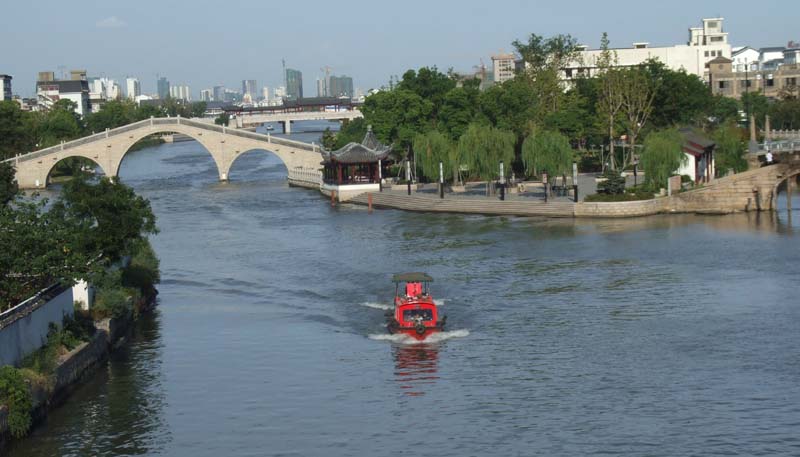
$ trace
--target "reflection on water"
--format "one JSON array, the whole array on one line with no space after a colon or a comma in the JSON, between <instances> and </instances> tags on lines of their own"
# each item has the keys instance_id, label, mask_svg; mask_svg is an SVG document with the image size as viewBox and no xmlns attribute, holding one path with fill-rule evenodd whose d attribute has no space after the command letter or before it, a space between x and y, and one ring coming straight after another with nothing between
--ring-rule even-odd
<instances>
[{"instance_id":1,"label":"reflection on water","mask_svg":"<svg viewBox=\"0 0 800 457\"><path fill-rule=\"evenodd\" d=\"M392 345L392 352L395 362L395 376L400 388L405 395L414 396L425 395L426 387L440 379L437 375L437 367L439 352L439 347L435 344L423 344L409 345Z\"/></svg>"}]
</instances>

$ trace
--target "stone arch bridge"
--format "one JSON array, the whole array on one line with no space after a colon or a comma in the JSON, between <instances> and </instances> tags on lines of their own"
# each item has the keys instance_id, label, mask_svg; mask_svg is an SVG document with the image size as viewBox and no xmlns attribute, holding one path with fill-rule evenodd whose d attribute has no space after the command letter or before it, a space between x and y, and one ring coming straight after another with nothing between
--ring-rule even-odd
<instances>
[{"instance_id":1,"label":"stone arch bridge","mask_svg":"<svg viewBox=\"0 0 800 457\"><path fill-rule=\"evenodd\" d=\"M33 189L46 187L49 174L57 162L70 157L83 157L91 160L101 167L106 176L113 178L118 176L120 166L126 154L135 143L149 135L161 133L180 133L195 139L209 152L217 167L220 180L227 181L231 167L237 158L245 152L256 149L272 152L286 165L290 180L296 175L301 182L307 179L312 186L321 167L322 156L318 145L264 135L179 117L166 118L152 118L23 155L7 160L16 168L16 178L20 188Z\"/></svg>"}]
</instances>

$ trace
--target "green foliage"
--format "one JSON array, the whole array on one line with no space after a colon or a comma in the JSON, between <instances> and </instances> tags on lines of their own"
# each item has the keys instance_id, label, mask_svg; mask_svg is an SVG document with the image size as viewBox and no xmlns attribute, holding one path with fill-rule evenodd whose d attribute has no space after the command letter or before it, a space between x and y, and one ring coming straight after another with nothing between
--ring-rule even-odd
<instances>
[{"instance_id":1,"label":"green foliage","mask_svg":"<svg viewBox=\"0 0 800 457\"><path fill-rule=\"evenodd\" d=\"M655 108L650 117L650 121L655 128L667 128L679 124L699 124L708 114L708 108L713 105L713 98L704 81L698 76L686 73L683 69L677 71L669 69L665 64L652 58L644 65L643 70L655 89L653 104Z\"/></svg>"},{"instance_id":2,"label":"green foliage","mask_svg":"<svg viewBox=\"0 0 800 457\"><path fill-rule=\"evenodd\" d=\"M613 195L620 195L625 193L625 178L621 176L618 172L611 170L606 170L606 172L601 176L606 179L597 184L597 190L598 194Z\"/></svg>"},{"instance_id":3,"label":"green foliage","mask_svg":"<svg viewBox=\"0 0 800 457\"><path fill-rule=\"evenodd\" d=\"M131 307L133 290L128 289L122 285L122 277L123 273L121 269L109 269L95 275L92 279L95 290L95 300L92 309L93 316L97 319L101 319L111 317L120 317L130 313Z\"/></svg>"},{"instance_id":4,"label":"green foliage","mask_svg":"<svg viewBox=\"0 0 800 457\"><path fill-rule=\"evenodd\" d=\"M615 194L599 193L586 196L584 200L586 202L614 202L637 201L653 199L654 195L652 192L643 190L636 192L627 192Z\"/></svg>"},{"instance_id":5,"label":"green foliage","mask_svg":"<svg viewBox=\"0 0 800 457\"><path fill-rule=\"evenodd\" d=\"M387 144L394 143L403 149L411 146L414 136L418 133L427 131L430 127L429 122L434 106L431 101L423 98L415 92L403 88L390 91L382 91L367 97L361 110L367 123L372 125L374 132L379 140Z\"/></svg>"},{"instance_id":6,"label":"green foliage","mask_svg":"<svg viewBox=\"0 0 800 457\"><path fill-rule=\"evenodd\" d=\"M228 113L224 112L222 113L216 117L214 121L216 125L227 126L229 125L230 120L230 116Z\"/></svg>"},{"instance_id":7,"label":"green foliage","mask_svg":"<svg viewBox=\"0 0 800 457\"><path fill-rule=\"evenodd\" d=\"M321 142L323 147L328 150L332 150L335 149L336 143L336 135L329 129L331 128L326 128L322 135Z\"/></svg>"},{"instance_id":8,"label":"green foliage","mask_svg":"<svg viewBox=\"0 0 800 457\"><path fill-rule=\"evenodd\" d=\"M19 194L19 189L15 177L15 169L11 164L4 162L0 162L0 206L5 206L15 198Z\"/></svg>"},{"instance_id":9,"label":"green foliage","mask_svg":"<svg viewBox=\"0 0 800 457\"><path fill-rule=\"evenodd\" d=\"M551 176L570 174L573 160L573 151L566 136L558 132L543 130L534 130L524 141L522 147L522 158L527 171L532 174L546 172Z\"/></svg>"},{"instance_id":10,"label":"green foliage","mask_svg":"<svg viewBox=\"0 0 800 457\"><path fill-rule=\"evenodd\" d=\"M481 94L478 99L480 116L496 128L513 132L521 140L528 133L530 124L538 115L538 97L529 84L521 79L515 78L500 84L496 84Z\"/></svg>"},{"instance_id":11,"label":"green foliage","mask_svg":"<svg viewBox=\"0 0 800 457\"><path fill-rule=\"evenodd\" d=\"M351 142L361 142L367 131L367 123L362 117L354 120L346 120L343 122L339 132L335 136L336 141L333 149L339 149Z\"/></svg>"},{"instance_id":12,"label":"green foliage","mask_svg":"<svg viewBox=\"0 0 800 457\"><path fill-rule=\"evenodd\" d=\"M431 121L435 124L440 110L445 100L446 94L455 88L456 82L447 75L442 73L435 67L422 67L418 71L408 70L403 76L397 87L398 90L413 92L422 99L431 103L431 107L429 113Z\"/></svg>"},{"instance_id":13,"label":"green foliage","mask_svg":"<svg viewBox=\"0 0 800 457\"><path fill-rule=\"evenodd\" d=\"M18 370L11 366L2 366L0 369L0 404L4 404L8 406L8 425L13 436L18 438L25 436L30 428L32 421L31 415L32 405L32 400L30 391L20 370Z\"/></svg>"},{"instance_id":14,"label":"green foliage","mask_svg":"<svg viewBox=\"0 0 800 457\"><path fill-rule=\"evenodd\" d=\"M739 103L734 99L720 95L717 95L712 98L710 113L709 114L713 121L715 123L719 125L729 122L736 122L739 118Z\"/></svg>"},{"instance_id":15,"label":"green foliage","mask_svg":"<svg viewBox=\"0 0 800 457\"><path fill-rule=\"evenodd\" d=\"M772 104L769 109L771 120L771 128L782 130L791 130L800 129L800 98L794 97L780 100Z\"/></svg>"},{"instance_id":16,"label":"green foliage","mask_svg":"<svg viewBox=\"0 0 800 457\"><path fill-rule=\"evenodd\" d=\"M468 167L470 175L479 177L484 180L493 180L499 175L499 164L502 160L506 164L510 164L514 158L514 151L515 137L513 133L482 124L472 123L459 141L457 148L461 163Z\"/></svg>"},{"instance_id":17,"label":"green foliage","mask_svg":"<svg viewBox=\"0 0 800 457\"><path fill-rule=\"evenodd\" d=\"M53 206L52 213L81 227L78 249L96 256L102 254L109 262L116 262L127 251L130 244L142 238L144 234L157 232L154 215L148 200L136 195L131 188L121 183L113 183L105 178L95 184L91 184L81 179L72 180L63 187L61 197Z\"/></svg>"},{"instance_id":18,"label":"green foliage","mask_svg":"<svg viewBox=\"0 0 800 457\"><path fill-rule=\"evenodd\" d=\"M451 139L456 140L466 131L468 125L474 118L477 112L479 92L475 85L451 89L445 96L440 112L440 118L439 127L449 135Z\"/></svg>"},{"instance_id":19,"label":"green foliage","mask_svg":"<svg viewBox=\"0 0 800 457\"><path fill-rule=\"evenodd\" d=\"M715 157L715 168L718 177L725 176L729 171L738 172L746 171L748 167L747 162L742 155L745 153L744 140L746 137L746 132L732 121L730 121L718 127L711 136L716 144Z\"/></svg>"},{"instance_id":20,"label":"green foliage","mask_svg":"<svg viewBox=\"0 0 800 457\"><path fill-rule=\"evenodd\" d=\"M413 145L414 154L417 165L421 167L424 175L428 180L438 182L439 176L439 163L443 162L443 170L449 171L455 169L459 164L450 160L453 158L452 150L456 148L454 144L446 135L438 131L430 131L424 134L419 134L414 138Z\"/></svg>"},{"instance_id":21,"label":"green foliage","mask_svg":"<svg viewBox=\"0 0 800 457\"><path fill-rule=\"evenodd\" d=\"M30 152L36 149L37 137L36 135L37 113L26 112L22 111L17 103L13 101L0 101L0 161L22 153Z\"/></svg>"},{"instance_id":22,"label":"green foliage","mask_svg":"<svg viewBox=\"0 0 800 457\"><path fill-rule=\"evenodd\" d=\"M766 116L769 112L769 99L765 96L757 92L749 92L742 95L740 99L740 107L747 115L751 115L755 117L756 125L758 129L763 129Z\"/></svg>"},{"instance_id":23,"label":"green foliage","mask_svg":"<svg viewBox=\"0 0 800 457\"><path fill-rule=\"evenodd\" d=\"M677 130L669 129L651 133L645 140L644 147L640 157L641 166L645 173L646 182L655 188L662 187L667 187L668 178L674 174L687 159L682 150L683 138Z\"/></svg>"}]
</instances>

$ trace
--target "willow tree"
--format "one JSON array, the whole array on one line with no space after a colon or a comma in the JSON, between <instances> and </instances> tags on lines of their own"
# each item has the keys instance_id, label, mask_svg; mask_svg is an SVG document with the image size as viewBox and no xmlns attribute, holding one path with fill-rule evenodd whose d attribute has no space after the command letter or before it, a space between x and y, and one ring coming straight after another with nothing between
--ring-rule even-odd
<instances>
[{"instance_id":1,"label":"willow tree","mask_svg":"<svg viewBox=\"0 0 800 457\"><path fill-rule=\"evenodd\" d=\"M499 162L503 162L509 167L514 158L514 147L516 139L514 133L502 130L486 125L472 123L460 138L457 150L462 164L468 167L471 175L487 181L487 192L488 190L488 181L496 178L499 173Z\"/></svg>"},{"instance_id":2,"label":"willow tree","mask_svg":"<svg viewBox=\"0 0 800 457\"><path fill-rule=\"evenodd\" d=\"M438 182L439 174L439 163L441 162L445 170L458 169L457 157L452 152L455 147L452 141L444 134L435 130L424 133L420 133L415 136L412 143L417 165L421 167L425 177Z\"/></svg>"},{"instance_id":3,"label":"willow tree","mask_svg":"<svg viewBox=\"0 0 800 457\"><path fill-rule=\"evenodd\" d=\"M666 187L668 179L684 164L687 159L682 149L683 139L682 135L675 129L669 129L651 133L646 138L640 159L641 165L645 173L646 182L654 188Z\"/></svg>"},{"instance_id":4,"label":"willow tree","mask_svg":"<svg viewBox=\"0 0 800 457\"><path fill-rule=\"evenodd\" d=\"M570 173L573 160L573 151L567 137L559 132L544 130L533 130L531 134L524 140L522 147L522 158L526 168L529 173L536 174L541 171L545 171L552 176L562 175L566 175Z\"/></svg>"}]
</instances>

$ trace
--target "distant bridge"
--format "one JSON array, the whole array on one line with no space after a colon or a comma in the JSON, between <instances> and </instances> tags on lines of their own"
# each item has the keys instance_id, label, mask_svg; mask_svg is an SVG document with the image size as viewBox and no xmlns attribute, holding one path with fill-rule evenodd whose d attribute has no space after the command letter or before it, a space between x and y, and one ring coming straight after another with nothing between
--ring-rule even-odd
<instances>
[{"instance_id":1,"label":"distant bridge","mask_svg":"<svg viewBox=\"0 0 800 457\"><path fill-rule=\"evenodd\" d=\"M109 178L117 178L122 161L129 150L138 141L152 134L165 133L181 133L194 139L204 146L215 162L221 181L227 181L231 167L239 156L250 150L265 150L273 153L286 165L290 181L296 180L299 185L309 176L312 181L318 176L322 157L317 145L245 131L179 117L165 118L152 118L26 154L7 160L16 168L16 179L21 189L40 189L46 187L49 174L57 162L70 157L83 157L96 163Z\"/></svg>"},{"instance_id":2,"label":"distant bridge","mask_svg":"<svg viewBox=\"0 0 800 457\"><path fill-rule=\"evenodd\" d=\"M280 123L283 127L284 133L291 133L291 123L295 121L324 120L334 121L351 120L363 117L362 113L356 109L351 110L331 111L311 111L289 112L254 112L244 111L229 120L229 127L234 128L241 128L260 125L265 123L274 122Z\"/></svg>"}]
</instances>

